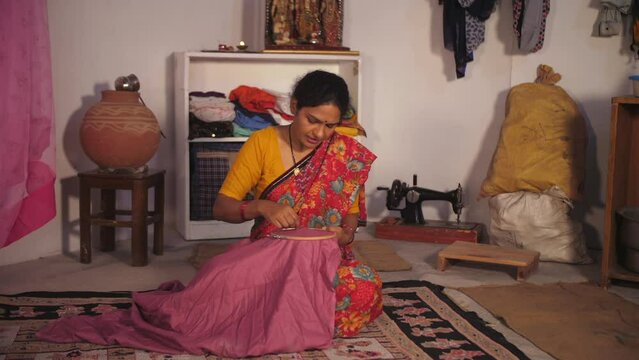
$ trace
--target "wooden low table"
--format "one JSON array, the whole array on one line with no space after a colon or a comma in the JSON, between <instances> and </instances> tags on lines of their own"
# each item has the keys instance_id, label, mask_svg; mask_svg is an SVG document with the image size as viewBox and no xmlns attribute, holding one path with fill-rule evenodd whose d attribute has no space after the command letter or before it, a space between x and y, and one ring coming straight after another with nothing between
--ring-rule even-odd
<instances>
[{"instance_id":1,"label":"wooden low table","mask_svg":"<svg viewBox=\"0 0 639 360\"><path fill-rule=\"evenodd\" d=\"M493 245L457 241L439 252L438 257L438 271L444 271L452 261L467 261L490 264L495 264L513 266L517 268L517 280L523 280L535 269L539 261L540 252L527 250L501 247Z\"/></svg>"},{"instance_id":2,"label":"wooden low table","mask_svg":"<svg viewBox=\"0 0 639 360\"><path fill-rule=\"evenodd\" d=\"M100 227L100 251L113 251L115 247L115 227L127 227L131 229L131 240L132 258L131 262L133 266L144 266L148 264L147 243L147 225L154 224L153 251L156 255L163 255L164 197L164 180L165 170L150 169L146 172L131 174L107 173L96 170L79 173L80 201L80 263L90 263L92 250L91 241L91 229L92 225ZM122 210L116 209L116 190L131 190L131 210ZM100 212L92 212L92 189L100 189ZM154 188L154 211L148 211L148 192L149 188ZM118 218L124 216L130 219L124 220Z\"/></svg>"}]
</instances>

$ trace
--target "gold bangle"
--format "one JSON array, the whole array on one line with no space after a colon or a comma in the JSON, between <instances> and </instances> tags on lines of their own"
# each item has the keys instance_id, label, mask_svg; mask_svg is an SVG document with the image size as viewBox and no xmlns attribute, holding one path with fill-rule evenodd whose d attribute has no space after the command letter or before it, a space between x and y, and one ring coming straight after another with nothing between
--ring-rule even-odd
<instances>
[{"instance_id":1,"label":"gold bangle","mask_svg":"<svg viewBox=\"0 0 639 360\"><path fill-rule=\"evenodd\" d=\"M342 225L341 228L349 231L353 233L353 234L357 231L358 227L356 226L357 227L353 227L346 225Z\"/></svg>"},{"instance_id":2,"label":"gold bangle","mask_svg":"<svg viewBox=\"0 0 639 360\"><path fill-rule=\"evenodd\" d=\"M354 242L355 238L355 234L357 230L357 227L353 227L346 225L341 225L342 229L349 231L351 233L350 240L346 243L341 246L346 246L351 244Z\"/></svg>"},{"instance_id":3,"label":"gold bangle","mask_svg":"<svg viewBox=\"0 0 639 360\"><path fill-rule=\"evenodd\" d=\"M352 235L349 241L342 245L340 246L345 246L349 245L353 243L355 239L354 237L354 233L353 236Z\"/></svg>"}]
</instances>

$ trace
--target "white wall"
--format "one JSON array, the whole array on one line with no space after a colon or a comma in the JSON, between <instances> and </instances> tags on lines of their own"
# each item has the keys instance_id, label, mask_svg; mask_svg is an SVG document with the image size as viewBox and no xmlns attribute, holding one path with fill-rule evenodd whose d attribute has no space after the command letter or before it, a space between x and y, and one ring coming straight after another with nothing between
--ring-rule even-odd
<instances>
[{"instance_id":1,"label":"white wall","mask_svg":"<svg viewBox=\"0 0 639 360\"><path fill-rule=\"evenodd\" d=\"M345 0L344 44L360 51L363 57L363 88L360 95L365 111L364 123L369 133L365 143L379 156L368 182L369 210L372 221L386 215L384 193L374 190L378 186L388 186L395 178L410 183L415 172L419 185L437 190L451 190L460 182L464 188L467 205L463 218L468 221L489 223L486 201L475 200L494 151L504 113L505 96L512 85L534 79L536 66L541 62L552 66L564 77L560 83L583 109L591 134L585 199L581 202L578 214L586 223L590 244L598 248L603 226L603 204L608 147L610 97L630 93L628 77L634 70L634 60L626 53L628 38L591 38L592 24L597 16L596 1L554 1L548 21L545 47L537 54L520 54L514 46L511 3L505 0L487 22L486 40L477 51L464 79L455 80L452 54L442 47L442 9L437 0ZM150 164L167 168L167 223L172 227L174 202L171 190L174 185L172 99L172 52L216 48L218 43L237 44L242 38L255 50L262 46L264 1L242 0L48 0L52 51L57 143L58 148L57 183L58 216L40 230L0 251L0 265L79 249L77 172L94 168L79 146L78 131L83 112L99 100L99 92L110 87L117 76L135 73L141 80L141 93L148 107L154 111L167 138ZM425 217L435 219L453 219L449 205L424 204Z\"/></svg>"}]
</instances>

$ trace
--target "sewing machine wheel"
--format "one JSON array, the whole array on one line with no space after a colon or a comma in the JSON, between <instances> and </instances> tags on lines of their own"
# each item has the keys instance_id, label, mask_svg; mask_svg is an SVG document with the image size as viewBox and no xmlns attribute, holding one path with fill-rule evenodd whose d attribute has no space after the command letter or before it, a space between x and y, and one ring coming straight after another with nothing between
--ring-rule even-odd
<instances>
[{"instance_id":1,"label":"sewing machine wheel","mask_svg":"<svg viewBox=\"0 0 639 360\"><path fill-rule=\"evenodd\" d=\"M388 209L396 209L399 205L405 194L406 188L406 184L401 182L400 180L394 180L390 189L387 194L387 199L386 204Z\"/></svg>"}]
</instances>

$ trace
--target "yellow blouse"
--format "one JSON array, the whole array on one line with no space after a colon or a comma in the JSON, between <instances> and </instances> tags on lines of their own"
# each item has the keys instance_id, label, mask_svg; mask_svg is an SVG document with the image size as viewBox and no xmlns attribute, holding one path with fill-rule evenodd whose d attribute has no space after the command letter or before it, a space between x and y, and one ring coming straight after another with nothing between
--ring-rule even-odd
<instances>
[{"instance_id":1,"label":"yellow blouse","mask_svg":"<svg viewBox=\"0 0 639 360\"><path fill-rule=\"evenodd\" d=\"M271 183L286 171L282 162L282 155L280 151L276 127L269 127L253 133L241 148L226 177L224 182L219 192L220 193L237 200L242 200L249 191L254 190L256 200L267 187ZM351 207L348 214L359 213L359 206L357 200Z\"/></svg>"}]
</instances>

